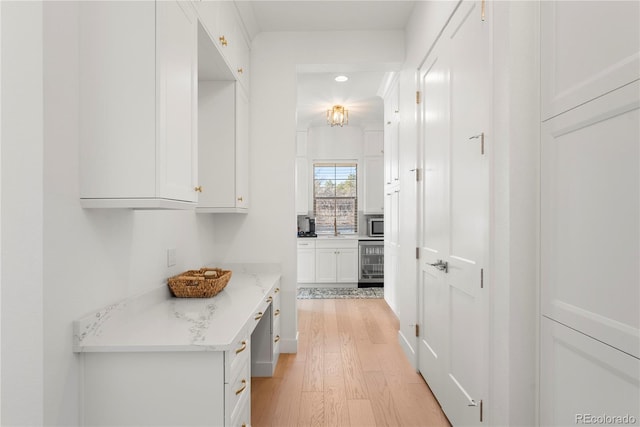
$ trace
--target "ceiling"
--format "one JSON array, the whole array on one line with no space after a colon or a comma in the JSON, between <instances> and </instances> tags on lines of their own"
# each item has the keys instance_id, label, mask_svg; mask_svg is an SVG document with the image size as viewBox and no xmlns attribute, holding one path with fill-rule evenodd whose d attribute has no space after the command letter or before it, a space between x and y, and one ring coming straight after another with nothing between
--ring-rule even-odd
<instances>
[{"instance_id":1,"label":"ceiling","mask_svg":"<svg viewBox=\"0 0 640 427\"><path fill-rule=\"evenodd\" d=\"M359 1L315 0L281 1L236 1L251 37L260 32L295 31L342 31L403 30L407 24L415 2L398 0ZM326 126L326 110L335 104L343 104L349 111L349 126L369 127L376 123L383 124L383 101L377 94L386 77L386 70L377 69L369 64L343 66L337 65L327 66L321 65L310 68L301 69L298 73L298 98L297 117L298 129L320 126ZM343 83L338 83L333 79L340 74L348 76L349 80Z\"/></svg>"}]
</instances>

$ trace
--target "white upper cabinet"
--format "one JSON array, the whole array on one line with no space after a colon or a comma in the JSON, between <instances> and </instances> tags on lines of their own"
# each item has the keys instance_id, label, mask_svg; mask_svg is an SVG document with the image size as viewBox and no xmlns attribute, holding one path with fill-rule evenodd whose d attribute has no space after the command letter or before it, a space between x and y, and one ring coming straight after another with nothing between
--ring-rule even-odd
<instances>
[{"instance_id":1,"label":"white upper cabinet","mask_svg":"<svg viewBox=\"0 0 640 427\"><path fill-rule=\"evenodd\" d=\"M364 157L364 214L382 214L384 210L384 160L382 156Z\"/></svg>"},{"instance_id":2,"label":"white upper cabinet","mask_svg":"<svg viewBox=\"0 0 640 427\"><path fill-rule=\"evenodd\" d=\"M197 51L196 18L189 4L175 1L153 2L82 2L80 6L80 194L83 208L192 208L197 200Z\"/></svg>"},{"instance_id":3,"label":"white upper cabinet","mask_svg":"<svg viewBox=\"0 0 640 427\"><path fill-rule=\"evenodd\" d=\"M307 157L296 157L296 168L295 172L296 176L296 215L308 215L309 211L309 167Z\"/></svg>"},{"instance_id":4,"label":"white upper cabinet","mask_svg":"<svg viewBox=\"0 0 640 427\"><path fill-rule=\"evenodd\" d=\"M249 41L245 35L245 31L233 1L200 1L194 3L201 23L222 54L229 68L233 72L235 79L239 81L247 93L249 93L250 49L250 45Z\"/></svg>"},{"instance_id":5,"label":"white upper cabinet","mask_svg":"<svg viewBox=\"0 0 640 427\"><path fill-rule=\"evenodd\" d=\"M640 15L640 3L633 1L560 1L546 2L542 1L541 6L541 67L542 121L550 118L640 78L640 26L638 22Z\"/></svg>"},{"instance_id":6,"label":"white upper cabinet","mask_svg":"<svg viewBox=\"0 0 640 427\"><path fill-rule=\"evenodd\" d=\"M199 180L202 186L197 212L224 213L247 213L249 205L249 149L248 118L249 112L248 99L236 81L199 81Z\"/></svg>"},{"instance_id":7,"label":"white upper cabinet","mask_svg":"<svg viewBox=\"0 0 640 427\"><path fill-rule=\"evenodd\" d=\"M385 96L384 105L384 154L385 162L384 179L385 185L395 185L399 184L399 86L397 80L391 87L389 93Z\"/></svg>"},{"instance_id":8,"label":"white upper cabinet","mask_svg":"<svg viewBox=\"0 0 640 427\"><path fill-rule=\"evenodd\" d=\"M364 156L383 156L384 152L384 131L364 131Z\"/></svg>"},{"instance_id":9,"label":"white upper cabinet","mask_svg":"<svg viewBox=\"0 0 640 427\"><path fill-rule=\"evenodd\" d=\"M364 214L382 214L384 211L384 175L385 169L383 153L384 153L384 132L380 131L365 131L364 136Z\"/></svg>"}]
</instances>

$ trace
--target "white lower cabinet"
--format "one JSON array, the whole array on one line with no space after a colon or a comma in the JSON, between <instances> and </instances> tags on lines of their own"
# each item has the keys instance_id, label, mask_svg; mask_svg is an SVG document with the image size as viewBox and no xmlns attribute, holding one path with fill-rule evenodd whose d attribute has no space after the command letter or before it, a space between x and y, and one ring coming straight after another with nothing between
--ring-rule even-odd
<instances>
[{"instance_id":1,"label":"white lower cabinet","mask_svg":"<svg viewBox=\"0 0 640 427\"><path fill-rule=\"evenodd\" d=\"M148 344L141 338L130 345L118 344L110 349L108 345L94 346L87 349L78 343L78 348L85 349L79 355L82 366L81 424L91 426L139 425L156 426L249 426L251 422L251 376L273 376L280 352L280 323L281 313L279 280L264 294L256 295L255 289L219 297L220 303L243 299L239 306L251 305L251 312L245 317L228 310L222 317L211 323L210 328L239 330L232 343L188 344L194 341L193 332L197 327L189 328L189 323L178 322L179 336L186 332L186 344L173 342L169 339L167 344ZM200 305L189 306L190 301L175 299L170 312L206 324L209 319L203 319ZM242 286L249 287L240 281L230 285ZM143 324L156 324L147 317ZM177 328L165 328L172 331L166 333L171 335ZM224 346L222 350L213 350L217 345ZM132 325L124 320L120 319L123 324ZM217 312L225 310L217 306ZM191 306L193 311L184 309ZM107 319L115 323L113 317Z\"/></svg>"},{"instance_id":2,"label":"white lower cabinet","mask_svg":"<svg viewBox=\"0 0 640 427\"><path fill-rule=\"evenodd\" d=\"M280 288L276 288L265 300L268 305L264 312L255 317L258 321L252 335L252 340L254 347L251 356L251 374L255 377L270 377L274 374L280 352L279 348L280 336L280 319L281 315L280 300Z\"/></svg>"},{"instance_id":3,"label":"white lower cabinet","mask_svg":"<svg viewBox=\"0 0 640 427\"><path fill-rule=\"evenodd\" d=\"M549 426L561 426L587 424L622 425L628 424L635 425L640 421L640 386L638 382L640 375L640 360L630 355L553 320L543 316L541 328L541 355L540 366L541 372L540 395L540 425Z\"/></svg>"},{"instance_id":4,"label":"white lower cabinet","mask_svg":"<svg viewBox=\"0 0 640 427\"><path fill-rule=\"evenodd\" d=\"M237 425L232 422L239 416L242 411L244 402L248 401L251 393L251 363L250 353L248 344L251 340L247 337L245 342L247 342L247 348L236 359L236 365L240 367L235 371L231 369L232 374L229 379L225 378L225 425Z\"/></svg>"},{"instance_id":5,"label":"white lower cabinet","mask_svg":"<svg viewBox=\"0 0 640 427\"><path fill-rule=\"evenodd\" d=\"M316 269L315 282L320 283L356 283L358 280L358 241L354 239L347 239L343 240L333 239L317 240L316 245L315 260L316 262L315 271Z\"/></svg>"},{"instance_id":6,"label":"white lower cabinet","mask_svg":"<svg viewBox=\"0 0 640 427\"><path fill-rule=\"evenodd\" d=\"M311 283L315 282L316 270L316 259L315 240L308 238L298 240L297 245L297 283Z\"/></svg>"}]
</instances>

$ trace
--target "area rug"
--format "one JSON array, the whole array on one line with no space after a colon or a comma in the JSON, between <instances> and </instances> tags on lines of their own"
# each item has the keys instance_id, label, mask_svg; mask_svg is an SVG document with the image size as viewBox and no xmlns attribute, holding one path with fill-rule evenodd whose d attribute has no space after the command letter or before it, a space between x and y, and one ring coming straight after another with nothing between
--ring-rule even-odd
<instances>
[{"instance_id":1,"label":"area rug","mask_svg":"<svg viewBox=\"0 0 640 427\"><path fill-rule=\"evenodd\" d=\"M369 288L298 288L297 295L297 299L359 299L382 298L384 297L384 288L380 287L371 287Z\"/></svg>"}]
</instances>

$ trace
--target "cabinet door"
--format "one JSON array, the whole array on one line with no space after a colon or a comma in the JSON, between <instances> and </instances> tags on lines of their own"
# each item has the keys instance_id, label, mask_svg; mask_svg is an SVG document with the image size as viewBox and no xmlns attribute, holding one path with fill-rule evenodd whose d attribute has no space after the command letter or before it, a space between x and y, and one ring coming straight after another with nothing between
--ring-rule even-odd
<instances>
[{"instance_id":1,"label":"cabinet door","mask_svg":"<svg viewBox=\"0 0 640 427\"><path fill-rule=\"evenodd\" d=\"M157 180L158 196L164 198L197 202L197 193L195 189L197 181L197 143L196 139L197 83L197 30L196 19L193 12L187 4L182 5L176 1L157 2L157 67L158 71L157 82L157 121L158 125L157 156Z\"/></svg>"},{"instance_id":2,"label":"cabinet door","mask_svg":"<svg viewBox=\"0 0 640 427\"><path fill-rule=\"evenodd\" d=\"M235 81L201 81L199 85L199 111L198 136L200 149L199 164L199 179L202 191L197 209L198 212L233 212L246 213L249 205L249 170L248 99Z\"/></svg>"},{"instance_id":3,"label":"cabinet door","mask_svg":"<svg viewBox=\"0 0 640 427\"><path fill-rule=\"evenodd\" d=\"M155 197L156 178L155 174L156 112L155 5L151 2L79 2L80 12L79 26L80 134L80 198L87 199L150 198ZM135 67L123 65L136 63Z\"/></svg>"},{"instance_id":4,"label":"cabinet door","mask_svg":"<svg viewBox=\"0 0 640 427\"><path fill-rule=\"evenodd\" d=\"M228 107L235 102L235 96L234 81L204 81L199 83L199 117L198 124L200 185L204 188L199 198L198 210L226 208L235 208L235 110Z\"/></svg>"},{"instance_id":5,"label":"cabinet door","mask_svg":"<svg viewBox=\"0 0 640 427\"><path fill-rule=\"evenodd\" d=\"M236 148L235 171L236 187L235 204L237 208L246 210L249 206L249 110L249 101L244 91L236 84Z\"/></svg>"},{"instance_id":6,"label":"cabinet door","mask_svg":"<svg viewBox=\"0 0 640 427\"><path fill-rule=\"evenodd\" d=\"M353 283L358 281L358 250L350 248L341 248L337 249L336 260L336 272L335 281L339 283Z\"/></svg>"},{"instance_id":7,"label":"cabinet door","mask_svg":"<svg viewBox=\"0 0 640 427\"><path fill-rule=\"evenodd\" d=\"M541 172L541 313L546 316L636 357L640 357L640 273L638 267L640 256L640 108L640 84L635 82L543 123L542 129Z\"/></svg>"},{"instance_id":8,"label":"cabinet door","mask_svg":"<svg viewBox=\"0 0 640 427\"><path fill-rule=\"evenodd\" d=\"M316 261L315 258L315 249L311 248L298 248L297 255L298 255L297 264L298 271L297 272L297 279L298 283L310 283L314 282L316 277L315 266Z\"/></svg>"},{"instance_id":9,"label":"cabinet door","mask_svg":"<svg viewBox=\"0 0 640 427\"><path fill-rule=\"evenodd\" d=\"M316 248L315 254L316 264L316 270L315 281L319 283L336 283L336 270L337 272L336 254L337 250L332 248Z\"/></svg>"},{"instance_id":10,"label":"cabinet door","mask_svg":"<svg viewBox=\"0 0 640 427\"><path fill-rule=\"evenodd\" d=\"M540 361L541 382L540 387L540 425L549 426L562 426L588 424L622 425L626 424L635 425L640 413L640 387L638 381L640 374L640 362L637 358L613 348L562 324L543 317L541 326ZM596 421L597 417L612 416L612 420Z\"/></svg>"},{"instance_id":11,"label":"cabinet door","mask_svg":"<svg viewBox=\"0 0 640 427\"><path fill-rule=\"evenodd\" d=\"M636 1L542 1L541 6L541 70L542 120L547 119L577 106L638 79L640 66L640 3Z\"/></svg>"},{"instance_id":12,"label":"cabinet door","mask_svg":"<svg viewBox=\"0 0 640 427\"><path fill-rule=\"evenodd\" d=\"M365 157L364 162L364 214L380 214L384 212L384 180L384 160L382 156L378 156L374 157Z\"/></svg>"},{"instance_id":13,"label":"cabinet door","mask_svg":"<svg viewBox=\"0 0 640 427\"><path fill-rule=\"evenodd\" d=\"M308 162L305 157L298 157L296 160L296 213L299 215L307 215L309 212L309 185Z\"/></svg>"},{"instance_id":14,"label":"cabinet door","mask_svg":"<svg viewBox=\"0 0 640 427\"><path fill-rule=\"evenodd\" d=\"M382 156L384 152L384 132L380 131L365 131L364 136L364 156Z\"/></svg>"},{"instance_id":15,"label":"cabinet door","mask_svg":"<svg viewBox=\"0 0 640 427\"><path fill-rule=\"evenodd\" d=\"M393 86L390 93L385 100L385 114L384 145L385 171L384 177L386 185L393 185L398 183L399 179L399 88L397 81Z\"/></svg>"}]
</instances>

